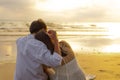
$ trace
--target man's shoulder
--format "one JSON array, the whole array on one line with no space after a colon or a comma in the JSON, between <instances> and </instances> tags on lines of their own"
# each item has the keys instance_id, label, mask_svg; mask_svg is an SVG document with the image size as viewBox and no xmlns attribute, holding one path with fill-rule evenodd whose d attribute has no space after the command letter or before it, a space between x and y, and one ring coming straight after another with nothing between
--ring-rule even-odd
<instances>
[{"instance_id":1,"label":"man's shoulder","mask_svg":"<svg viewBox=\"0 0 120 80\"><path fill-rule=\"evenodd\" d=\"M29 44L37 46L41 46L45 44L44 43L34 38L35 39L30 39L26 42Z\"/></svg>"},{"instance_id":2,"label":"man's shoulder","mask_svg":"<svg viewBox=\"0 0 120 80\"><path fill-rule=\"evenodd\" d=\"M24 40L25 40L25 36L21 37L19 37L16 41L16 43L20 42Z\"/></svg>"},{"instance_id":3,"label":"man's shoulder","mask_svg":"<svg viewBox=\"0 0 120 80\"><path fill-rule=\"evenodd\" d=\"M29 45L30 47L30 45L35 46L44 46L46 45L42 42L36 39L32 36L30 35L25 36L21 37L16 40L16 43L24 43Z\"/></svg>"},{"instance_id":4,"label":"man's shoulder","mask_svg":"<svg viewBox=\"0 0 120 80\"><path fill-rule=\"evenodd\" d=\"M33 36L29 34L28 35L20 37L15 41L21 42L22 41L25 42L23 41L28 41L28 40L33 38Z\"/></svg>"}]
</instances>

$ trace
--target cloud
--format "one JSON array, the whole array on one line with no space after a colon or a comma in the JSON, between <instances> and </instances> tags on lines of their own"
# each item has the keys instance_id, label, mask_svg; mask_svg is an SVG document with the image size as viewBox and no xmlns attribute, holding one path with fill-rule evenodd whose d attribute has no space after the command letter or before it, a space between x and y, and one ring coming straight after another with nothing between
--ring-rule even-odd
<instances>
[{"instance_id":1,"label":"cloud","mask_svg":"<svg viewBox=\"0 0 120 80\"><path fill-rule=\"evenodd\" d=\"M90 7L84 8L79 8L75 10L71 11L68 12L68 15L70 13L69 17L70 15L70 19L68 20L75 21L86 22L90 22L94 21L95 22L99 21L103 21L106 15L106 11L108 11L106 9L98 6L99 7L92 7L88 8ZM67 13L67 12L66 11L66 13Z\"/></svg>"},{"instance_id":2,"label":"cloud","mask_svg":"<svg viewBox=\"0 0 120 80\"><path fill-rule=\"evenodd\" d=\"M0 5L5 8L13 10L11 9L18 9L25 8L29 6L31 6L32 2L32 0L17 0L19 1L15 0L0 0Z\"/></svg>"},{"instance_id":3,"label":"cloud","mask_svg":"<svg viewBox=\"0 0 120 80\"><path fill-rule=\"evenodd\" d=\"M75 9L67 10L62 12L54 13L56 12L51 12L51 16L48 11L48 13L44 13L46 14L45 17L55 18L53 20L53 21L60 20L58 21L73 22L114 22L119 21L120 23L120 13L119 8L120 10L119 2L120 4L119 0L105 0L107 1L101 0L95 0L93 1L91 0L91 5L83 7L79 7Z\"/></svg>"},{"instance_id":4,"label":"cloud","mask_svg":"<svg viewBox=\"0 0 120 80\"><path fill-rule=\"evenodd\" d=\"M104 20L106 15L108 15L106 13L106 9L99 7L90 7L92 8L86 7L88 8L80 8L69 10L67 10L59 12L45 11L40 10L42 11L35 11L40 14L36 15L38 16L38 15L43 17L44 19L49 20L55 22L53 21L57 22L55 21L62 22L90 22L103 21Z\"/></svg>"},{"instance_id":5,"label":"cloud","mask_svg":"<svg viewBox=\"0 0 120 80\"><path fill-rule=\"evenodd\" d=\"M15 0L0 0L0 15L1 13L0 18L3 19L28 19L43 18L47 21L56 22L101 22L108 21L106 22L111 21L120 21L120 13L119 9L120 9L118 5L118 0L115 0L115 3L114 0L109 0L105 1L101 0L95 0L93 1L91 0L91 5L83 7L79 7L74 9L71 9L59 12L47 11L41 10L43 9L39 10L34 9L35 4L35 0L17 0L19 1ZM44 2L49 1L47 0L38 0ZM113 6L115 7L112 7Z\"/></svg>"},{"instance_id":6,"label":"cloud","mask_svg":"<svg viewBox=\"0 0 120 80\"><path fill-rule=\"evenodd\" d=\"M32 7L34 4L34 0L17 0L19 1L15 0L0 0L0 15L1 13L0 18L3 19L7 19L14 20L19 19L17 20L21 19L19 20L23 19L30 18L30 16L33 16L34 18L34 11L33 13L34 9Z\"/></svg>"}]
</instances>

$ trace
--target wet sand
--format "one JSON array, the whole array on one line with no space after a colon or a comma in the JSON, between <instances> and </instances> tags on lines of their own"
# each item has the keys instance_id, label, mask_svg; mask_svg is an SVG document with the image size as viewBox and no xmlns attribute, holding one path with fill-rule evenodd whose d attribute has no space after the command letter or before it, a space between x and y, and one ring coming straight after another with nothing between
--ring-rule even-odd
<instances>
[{"instance_id":1,"label":"wet sand","mask_svg":"<svg viewBox=\"0 0 120 80\"><path fill-rule=\"evenodd\" d=\"M76 54L76 57L79 65L83 68L85 73L87 74L91 74L96 75L96 79L94 80L120 80L120 54L106 54L102 53L104 54ZM15 62L10 61L8 62L0 62L0 80L13 80L15 68Z\"/></svg>"}]
</instances>

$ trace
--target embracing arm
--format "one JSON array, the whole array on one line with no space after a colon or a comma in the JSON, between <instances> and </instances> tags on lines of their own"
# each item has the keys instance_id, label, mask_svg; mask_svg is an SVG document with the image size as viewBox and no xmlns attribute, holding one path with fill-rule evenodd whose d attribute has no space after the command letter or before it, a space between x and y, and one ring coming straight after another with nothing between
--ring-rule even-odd
<instances>
[{"instance_id":1,"label":"embracing arm","mask_svg":"<svg viewBox=\"0 0 120 80\"><path fill-rule=\"evenodd\" d=\"M67 56L63 57L61 65L62 63L62 65L66 64L75 58L74 54L73 53L69 53Z\"/></svg>"},{"instance_id":2,"label":"embracing arm","mask_svg":"<svg viewBox=\"0 0 120 80\"><path fill-rule=\"evenodd\" d=\"M69 62L75 58L74 54L74 50L73 52L71 45L70 47L70 44L66 41L63 40L59 42L60 47L61 51L63 57L62 64L63 65Z\"/></svg>"}]
</instances>

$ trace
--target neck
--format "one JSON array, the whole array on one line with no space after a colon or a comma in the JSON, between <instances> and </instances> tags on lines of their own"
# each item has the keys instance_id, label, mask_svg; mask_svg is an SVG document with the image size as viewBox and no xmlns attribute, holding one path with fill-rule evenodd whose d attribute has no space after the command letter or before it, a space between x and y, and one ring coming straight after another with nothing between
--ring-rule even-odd
<instances>
[{"instance_id":1,"label":"neck","mask_svg":"<svg viewBox=\"0 0 120 80\"><path fill-rule=\"evenodd\" d=\"M32 33L32 35L35 35L37 33Z\"/></svg>"}]
</instances>

